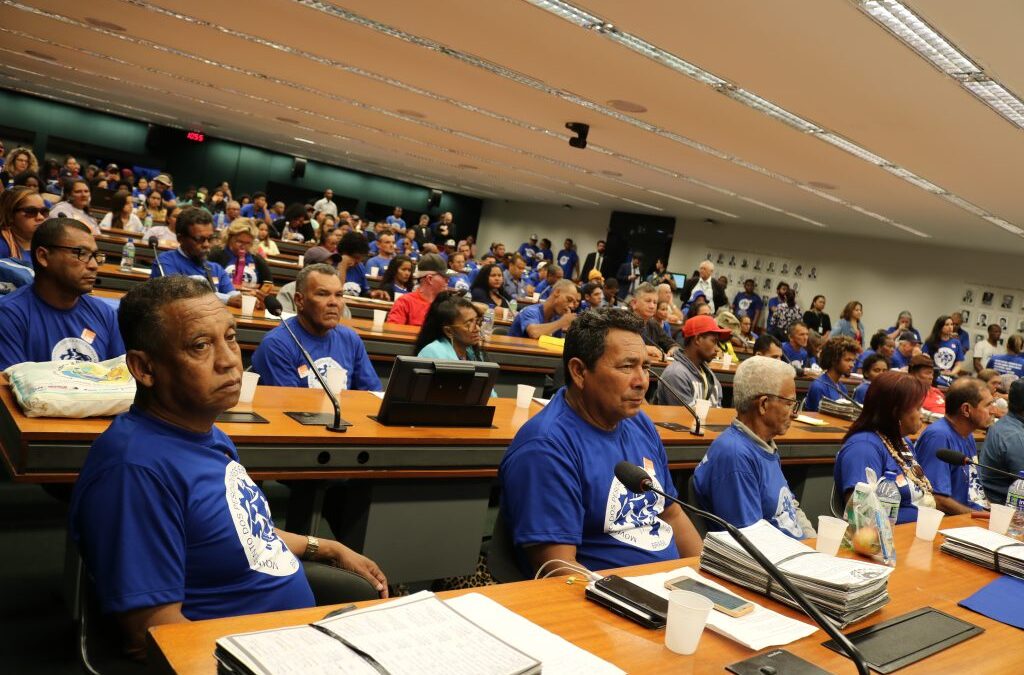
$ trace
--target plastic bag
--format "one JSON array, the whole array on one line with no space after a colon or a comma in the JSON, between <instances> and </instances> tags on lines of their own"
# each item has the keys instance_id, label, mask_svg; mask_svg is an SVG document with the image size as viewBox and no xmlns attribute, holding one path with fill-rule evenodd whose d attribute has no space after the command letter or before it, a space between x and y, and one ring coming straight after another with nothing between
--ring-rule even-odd
<instances>
[{"instance_id":1,"label":"plastic bag","mask_svg":"<svg viewBox=\"0 0 1024 675\"><path fill-rule=\"evenodd\" d=\"M124 355L100 363L83 361L26 362L9 367L5 372L9 379L16 399L27 417L83 418L116 415L127 411L134 399L136 389L135 382L127 368Z\"/></svg>"},{"instance_id":2,"label":"plastic bag","mask_svg":"<svg viewBox=\"0 0 1024 675\"><path fill-rule=\"evenodd\" d=\"M847 549L868 557L882 564L892 567L896 566L896 555L894 545L892 527L885 511L882 507L875 492L877 477L872 468L866 468L866 482L857 483L846 506L846 520L851 526L844 535L843 546Z\"/></svg>"}]
</instances>

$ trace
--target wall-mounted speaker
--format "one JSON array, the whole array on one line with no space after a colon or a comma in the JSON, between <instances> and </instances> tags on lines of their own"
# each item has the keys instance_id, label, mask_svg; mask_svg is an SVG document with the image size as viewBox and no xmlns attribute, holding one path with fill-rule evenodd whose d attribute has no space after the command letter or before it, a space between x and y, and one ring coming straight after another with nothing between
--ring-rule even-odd
<instances>
[{"instance_id":1,"label":"wall-mounted speaker","mask_svg":"<svg viewBox=\"0 0 1024 675\"><path fill-rule=\"evenodd\" d=\"M427 208L430 209L438 207L440 204L443 193L441 190L431 189L427 204Z\"/></svg>"},{"instance_id":2,"label":"wall-mounted speaker","mask_svg":"<svg viewBox=\"0 0 1024 675\"><path fill-rule=\"evenodd\" d=\"M307 160L302 158L294 158L291 176L293 178L299 178L304 177L306 169Z\"/></svg>"}]
</instances>

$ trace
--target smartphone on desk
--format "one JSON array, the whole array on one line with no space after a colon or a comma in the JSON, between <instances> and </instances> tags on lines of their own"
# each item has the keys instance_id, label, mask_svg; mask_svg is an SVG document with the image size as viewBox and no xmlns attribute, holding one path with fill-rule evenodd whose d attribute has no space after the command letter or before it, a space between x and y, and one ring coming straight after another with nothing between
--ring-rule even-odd
<instances>
[{"instance_id":1,"label":"smartphone on desk","mask_svg":"<svg viewBox=\"0 0 1024 675\"><path fill-rule=\"evenodd\" d=\"M713 602L716 610L733 617L741 617L751 612L754 607L753 603L731 594L720 590L689 577L683 576L665 581L665 587L669 590L684 590L693 592L705 597Z\"/></svg>"}]
</instances>

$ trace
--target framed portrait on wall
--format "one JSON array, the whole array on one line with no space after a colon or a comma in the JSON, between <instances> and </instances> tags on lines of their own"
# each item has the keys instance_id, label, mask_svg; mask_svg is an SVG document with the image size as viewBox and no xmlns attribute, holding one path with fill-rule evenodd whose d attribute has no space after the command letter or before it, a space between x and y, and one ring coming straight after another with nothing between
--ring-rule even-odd
<instances>
[{"instance_id":1,"label":"framed portrait on wall","mask_svg":"<svg viewBox=\"0 0 1024 675\"><path fill-rule=\"evenodd\" d=\"M962 298L962 304L969 305L973 305L975 302L975 293L974 289L970 288L965 288Z\"/></svg>"},{"instance_id":2,"label":"framed portrait on wall","mask_svg":"<svg viewBox=\"0 0 1024 675\"><path fill-rule=\"evenodd\" d=\"M962 319L962 325L970 325L971 310L965 308L960 310L960 312Z\"/></svg>"},{"instance_id":3,"label":"framed portrait on wall","mask_svg":"<svg viewBox=\"0 0 1024 675\"><path fill-rule=\"evenodd\" d=\"M982 294L981 303L984 306L990 306L993 304L994 296L994 292L989 290L985 290Z\"/></svg>"},{"instance_id":4,"label":"framed portrait on wall","mask_svg":"<svg viewBox=\"0 0 1024 675\"><path fill-rule=\"evenodd\" d=\"M1002 296L1001 309L1012 310L1014 306L1014 296L1011 294L1005 294Z\"/></svg>"}]
</instances>

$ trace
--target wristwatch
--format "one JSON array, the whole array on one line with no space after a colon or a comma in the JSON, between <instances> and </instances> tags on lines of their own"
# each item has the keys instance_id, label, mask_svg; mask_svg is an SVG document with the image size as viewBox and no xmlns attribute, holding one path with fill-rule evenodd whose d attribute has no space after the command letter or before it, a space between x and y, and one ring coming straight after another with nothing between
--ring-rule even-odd
<instances>
[{"instance_id":1,"label":"wristwatch","mask_svg":"<svg viewBox=\"0 0 1024 675\"><path fill-rule=\"evenodd\" d=\"M320 547L320 543L318 538L307 534L307 545L302 557L303 560L311 560L318 552Z\"/></svg>"}]
</instances>

